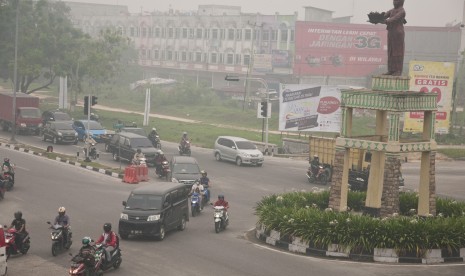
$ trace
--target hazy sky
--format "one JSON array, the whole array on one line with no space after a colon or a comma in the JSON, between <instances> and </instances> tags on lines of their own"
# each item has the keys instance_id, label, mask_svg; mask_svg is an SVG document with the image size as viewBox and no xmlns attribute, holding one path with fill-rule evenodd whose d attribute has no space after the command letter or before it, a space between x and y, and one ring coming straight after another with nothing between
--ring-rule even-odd
<instances>
[{"instance_id":1,"label":"hazy sky","mask_svg":"<svg viewBox=\"0 0 465 276\"><path fill-rule=\"evenodd\" d=\"M353 15L352 23L362 23L366 22L367 18L366 14L372 11L386 11L392 7L392 0L286 0L282 1L274 0L237 0L233 1L229 0L69 0L73 2L82 2L106 4L115 4L124 5L129 7L130 12L149 11L157 10L160 11L168 11L170 5L174 10L187 11L197 10L198 5L208 4L241 6L243 12L270 14L277 12L281 14L291 14L298 12L300 20L303 20L304 12L304 6L312 6L333 11L335 17ZM462 22L464 6L465 0L406 0L404 6L407 13L408 26L443 26L447 23L457 23Z\"/></svg>"}]
</instances>

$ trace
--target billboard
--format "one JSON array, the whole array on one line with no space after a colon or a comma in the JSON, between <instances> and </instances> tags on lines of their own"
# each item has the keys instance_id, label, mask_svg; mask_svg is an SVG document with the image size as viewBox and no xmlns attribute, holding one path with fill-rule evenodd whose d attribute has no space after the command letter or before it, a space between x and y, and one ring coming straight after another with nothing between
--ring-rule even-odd
<instances>
[{"instance_id":1,"label":"billboard","mask_svg":"<svg viewBox=\"0 0 465 276\"><path fill-rule=\"evenodd\" d=\"M356 77L365 77L376 72L380 67L384 67L387 63L387 32L382 25L345 24L337 23L304 22L297 21L296 29L294 74L301 75L333 76Z\"/></svg>"},{"instance_id":2,"label":"billboard","mask_svg":"<svg viewBox=\"0 0 465 276\"><path fill-rule=\"evenodd\" d=\"M291 56L289 51L287 50L272 50L272 67L275 68L289 68L291 65Z\"/></svg>"},{"instance_id":3,"label":"billboard","mask_svg":"<svg viewBox=\"0 0 465 276\"><path fill-rule=\"evenodd\" d=\"M418 91L426 93L437 93L438 95L437 100L438 110L436 114L436 133L444 134L449 132L451 109L452 111L452 95L455 67L455 63L445 62L419 61L410 61L409 67L410 85L409 89L412 91ZM422 132L423 128L423 112L409 112L405 114L403 132Z\"/></svg>"},{"instance_id":4,"label":"billboard","mask_svg":"<svg viewBox=\"0 0 465 276\"><path fill-rule=\"evenodd\" d=\"M280 84L279 131L305 131L334 132L339 133L341 124L341 115L342 113L340 108L341 94L340 90L338 86L319 86L308 84Z\"/></svg>"}]
</instances>

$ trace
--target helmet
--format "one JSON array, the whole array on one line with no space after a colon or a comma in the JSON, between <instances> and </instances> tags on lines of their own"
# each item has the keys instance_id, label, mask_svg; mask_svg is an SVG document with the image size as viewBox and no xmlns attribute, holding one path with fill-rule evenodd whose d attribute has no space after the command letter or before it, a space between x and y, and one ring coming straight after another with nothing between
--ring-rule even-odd
<instances>
[{"instance_id":1,"label":"helmet","mask_svg":"<svg viewBox=\"0 0 465 276\"><path fill-rule=\"evenodd\" d=\"M15 220L16 219L22 219L22 212L20 211L18 211L14 213Z\"/></svg>"},{"instance_id":2,"label":"helmet","mask_svg":"<svg viewBox=\"0 0 465 276\"><path fill-rule=\"evenodd\" d=\"M9 162L9 158L4 158L4 162L8 162L7 163Z\"/></svg>"},{"instance_id":3,"label":"helmet","mask_svg":"<svg viewBox=\"0 0 465 276\"><path fill-rule=\"evenodd\" d=\"M220 200L224 200L224 195L220 194L219 196L218 194L218 199Z\"/></svg>"},{"instance_id":4,"label":"helmet","mask_svg":"<svg viewBox=\"0 0 465 276\"><path fill-rule=\"evenodd\" d=\"M59 207L58 210L59 214L64 215L66 210L65 207Z\"/></svg>"},{"instance_id":5,"label":"helmet","mask_svg":"<svg viewBox=\"0 0 465 276\"><path fill-rule=\"evenodd\" d=\"M207 176L207 172L204 170L202 170L201 173L202 175Z\"/></svg>"},{"instance_id":6,"label":"helmet","mask_svg":"<svg viewBox=\"0 0 465 276\"><path fill-rule=\"evenodd\" d=\"M319 158L317 154L316 154L312 157L315 158Z\"/></svg>"},{"instance_id":7,"label":"helmet","mask_svg":"<svg viewBox=\"0 0 465 276\"><path fill-rule=\"evenodd\" d=\"M183 132L183 136L187 136L187 132Z\"/></svg>"},{"instance_id":8,"label":"helmet","mask_svg":"<svg viewBox=\"0 0 465 276\"><path fill-rule=\"evenodd\" d=\"M155 126L153 129L152 127L152 131L156 131L156 130Z\"/></svg>"},{"instance_id":9,"label":"helmet","mask_svg":"<svg viewBox=\"0 0 465 276\"><path fill-rule=\"evenodd\" d=\"M111 223L105 223L103 226L104 231L107 232L111 231L112 226Z\"/></svg>"},{"instance_id":10,"label":"helmet","mask_svg":"<svg viewBox=\"0 0 465 276\"><path fill-rule=\"evenodd\" d=\"M141 153L141 149L139 147L137 150L137 153Z\"/></svg>"},{"instance_id":11,"label":"helmet","mask_svg":"<svg viewBox=\"0 0 465 276\"><path fill-rule=\"evenodd\" d=\"M82 242L83 245L85 246L90 244L91 240L91 238L86 236L87 237L83 237Z\"/></svg>"}]
</instances>

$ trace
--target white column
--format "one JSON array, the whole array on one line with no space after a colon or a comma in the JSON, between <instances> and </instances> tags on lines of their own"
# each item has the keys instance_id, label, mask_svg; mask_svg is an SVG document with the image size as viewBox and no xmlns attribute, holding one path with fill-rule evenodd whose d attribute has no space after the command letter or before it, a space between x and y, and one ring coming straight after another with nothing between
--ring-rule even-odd
<instances>
[{"instance_id":1,"label":"white column","mask_svg":"<svg viewBox=\"0 0 465 276\"><path fill-rule=\"evenodd\" d=\"M277 32L277 50L280 50L281 32L281 29L278 29Z\"/></svg>"},{"instance_id":2,"label":"white column","mask_svg":"<svg viewBox=\"0 0 465 276\"><path fill-rule=\"evenodd\" d=\"M290 51L288 50L290 50L291 34L291 29L288 29L287 32L287 41L286 50Z\"/></svg>"}]
</instances>

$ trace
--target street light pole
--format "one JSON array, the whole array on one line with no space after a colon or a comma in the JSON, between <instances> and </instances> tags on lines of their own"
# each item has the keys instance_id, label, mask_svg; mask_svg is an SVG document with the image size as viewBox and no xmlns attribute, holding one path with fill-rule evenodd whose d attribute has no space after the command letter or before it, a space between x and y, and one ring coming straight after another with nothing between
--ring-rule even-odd
<instances>
[{"instance_id":1,"label":"street light pole","mask_svg":"<svg viewBox=\"0 0 465 276\"><path fill-rule=\"evenodd\" d=\"M16 132L16 102L17 80L17 61L18 43L19 11L19 0L17 0L16 3L17 4L16 9L16 13L15 40L15 49L14 64L13 91L13 101L12 114L13 118L12 131L12 135L9 143L16 144L17 142L15 138Z\"/></svg>"}]
</instances>

